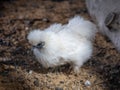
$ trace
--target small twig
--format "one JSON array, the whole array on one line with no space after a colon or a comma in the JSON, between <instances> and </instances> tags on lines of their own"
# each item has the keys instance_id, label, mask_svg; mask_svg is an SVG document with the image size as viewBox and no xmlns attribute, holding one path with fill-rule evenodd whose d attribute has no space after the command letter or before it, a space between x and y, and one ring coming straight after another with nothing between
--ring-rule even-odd
<instances>
[{"instance_id":1,"label":"small twig","mask_svg":"<svg viewBox=\"0 0 120 90\"><path fill-rule=\"evenodd\" d=\"M43 21L48 22L50 21L46 18L34 18L32 19L28 18L24 18L18 19L20 18L13 18L15 19L11 19L10 18L9 23L13 23L17 21L20 21L25 23L26 21L27 23L28 24L32 24L36 21ZM8 19L0 19L0 21L4 21L2 20L8 21Z\"/></svg>"},{"instance_id":2,"label":"small twig","mask_svg":"<svg viewBox=\"0 0 120 90\"><path fill-rule=\"evenodd\" d=\"M42 21L42 19L31 19L26 18L22 19L12 19L11 18L10 23L12 23L16 21L20 21L26 23L27 25L31 25L36 21Z\"/></svg>"},{"instance_id":3,"label":"small twig","mask_svg":"<svg viewBox=\"0 0 120 90\"><path fill-rule=\"evenodd\" d=\"M106 82L108 81L104 81L94 84L94 86L105 83Z\"/></svg>"}]
</instances>

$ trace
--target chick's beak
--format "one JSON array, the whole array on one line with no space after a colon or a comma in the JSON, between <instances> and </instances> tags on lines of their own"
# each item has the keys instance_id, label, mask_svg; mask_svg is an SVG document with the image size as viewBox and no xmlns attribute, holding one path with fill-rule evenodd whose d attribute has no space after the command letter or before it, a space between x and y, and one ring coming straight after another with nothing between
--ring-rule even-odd
<instances>
[{"instance_id":1,"label":"chick's beak","mask_svg":"<svg viewBox=\"0 0 120 90\"><path fill-rule=\"evenodd\" d=\"M35 48L42 49L45 44L45 42L40 42L38 45L34 46L32 46L33 50Z\"/></svg>"}]
</instances>

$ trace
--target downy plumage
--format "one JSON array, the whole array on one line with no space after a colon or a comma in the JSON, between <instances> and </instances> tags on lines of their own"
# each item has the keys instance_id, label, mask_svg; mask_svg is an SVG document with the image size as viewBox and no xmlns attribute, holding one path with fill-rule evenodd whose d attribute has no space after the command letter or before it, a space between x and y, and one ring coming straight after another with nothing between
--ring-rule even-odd
<instances>
[{"instance_id":1,"label":"downy plumage","mask_svg":"<svg viewBox=\"0 0 120 90\"><path fill-rule=\"evenodd\" d=\"M92 23L90 21L86 20L79 16L75 16L75 17L69 20L68 24L63 25L61 24L54 24L47 28L48 29L42 30L34 30L30 32L27 38L28 38L30 45L31 43L34 47L33 52L37 59L45 68L59 66L57 65L62 65L68 63L69 63L72 65L75 72L76 73L80 72L79 71L79 69L83 64L85 62L91 57L93 49L92 42L92 41L94 38L96 30L96 26Z\"/></svg>"}]
</instances>

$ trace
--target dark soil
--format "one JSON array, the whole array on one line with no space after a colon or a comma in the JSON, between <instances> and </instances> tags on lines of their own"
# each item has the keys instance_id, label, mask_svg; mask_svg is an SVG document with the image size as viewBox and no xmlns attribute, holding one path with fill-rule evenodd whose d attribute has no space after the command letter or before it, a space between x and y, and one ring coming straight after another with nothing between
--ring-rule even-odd
<instances>
[{"instance_id":1,"label":"dark soil","mask_svg":"<svg viewBox=\"0 0 120 90\"><path fill-rule=\"evenodd\" d=\"M71 18L76 15L80 15L87 19L91 20L90 16L88 14L85 4L84 0L1 0L0 3L0 58L0 90L120 90L120 55L116 50L109 39L107 37L103 36L99 33L97 33L94 43L94 52L92 57L89 61L85 63L81 69L81 72L77 77L69 67L69 65L66 65L54 68L46 69L42 68L41 66L36 60L31 50L31 48L26 38L27 35L30 30L35 29L43 29L54 23L63 23L61 24L67 23L67 21ZM85 83L87 80L90 81L91 85L86 87Z\"/></svg>"}]
</instances>

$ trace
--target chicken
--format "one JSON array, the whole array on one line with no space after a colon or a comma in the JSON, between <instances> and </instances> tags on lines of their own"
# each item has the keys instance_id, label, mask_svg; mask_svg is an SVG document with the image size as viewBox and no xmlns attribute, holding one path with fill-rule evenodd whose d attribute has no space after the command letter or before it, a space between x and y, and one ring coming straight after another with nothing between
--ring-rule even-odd
<instances>
[{"instance_id":1,"label":"chicken","mask_svg":"<svg viewBox=\"0 0 120 90\"><path fill-rule=\"evenodd\" d=\"M120 52L120 0L86 0L86 2L87 8L90 14L95 20L97 23L99 27L100 32L104 35L108 36L108 37L113 43L119 52Z\"/></svg>"},{"instance_id":2,"label":"chicken","mask_svg":"<svg viewBox=\"0 0 120 90\"><path fill-rule=\"evenodd\" d=\"M46 68L50 67L54 67L68 63L73 67L75 73L79 73L79 69L83 64L85 62L91 57L93 51L93 47L92 42L94 38L96 30L96 26L91 22L86 20L79 16L76 16L69 20L68 24L63 25L59 24L56 23L52 25L44 30L34 30L29 33L27 38L29 42L33 47L33 50L34 54L39 62Z\"/></svg>"}]
</instances>

